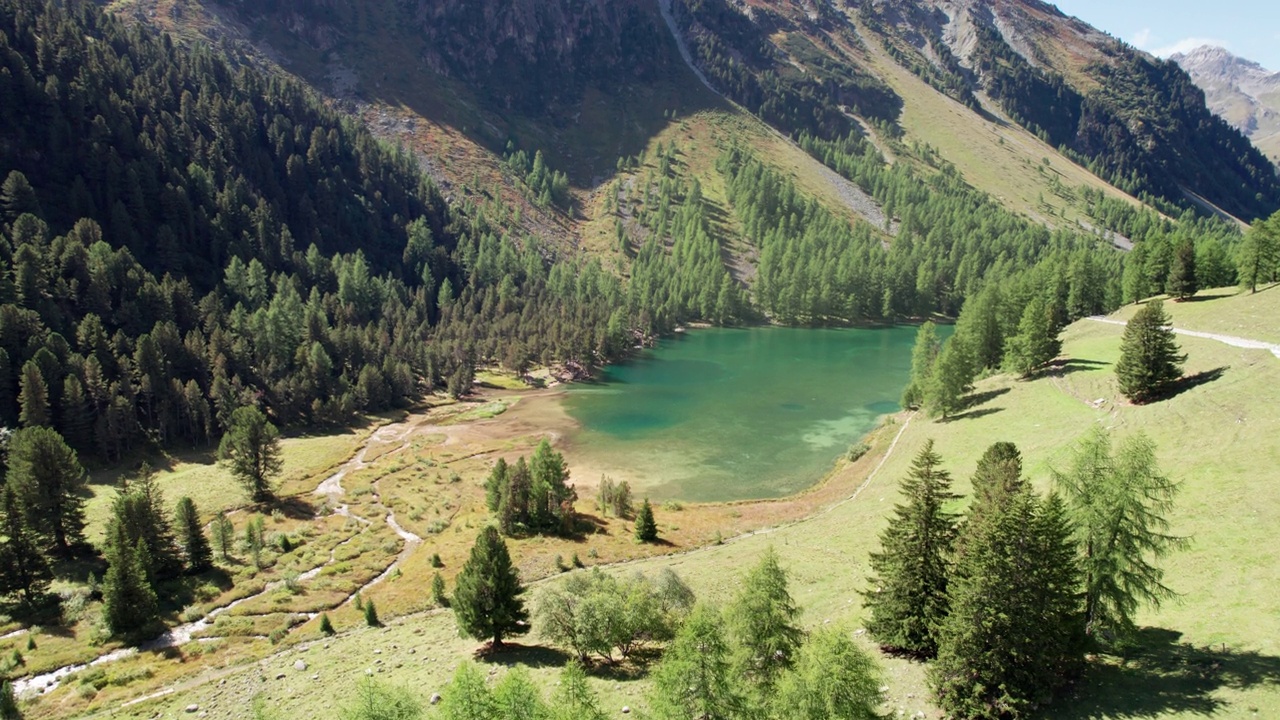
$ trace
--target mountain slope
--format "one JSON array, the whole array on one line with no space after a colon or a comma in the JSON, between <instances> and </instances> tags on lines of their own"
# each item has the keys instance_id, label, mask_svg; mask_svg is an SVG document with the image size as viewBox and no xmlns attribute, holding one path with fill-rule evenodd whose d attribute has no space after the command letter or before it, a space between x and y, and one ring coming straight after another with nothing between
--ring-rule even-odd
<instances>
[{"instance_id":1,"label":"mountain slope","mask_svg":"<svg viewBox=\"0 0 1280 720\"><path fill-rule=\"evenodd\" d=\"M1205 92L1208 105L1217 114L1246 135L1254 144L1274 161L1280 161L1280 72L1272 72L1253 62L1236 56L1220 47L1204 46L1188 53L1172 55L1170 60L1179 64Z\"/></svg>"}]
</instances>

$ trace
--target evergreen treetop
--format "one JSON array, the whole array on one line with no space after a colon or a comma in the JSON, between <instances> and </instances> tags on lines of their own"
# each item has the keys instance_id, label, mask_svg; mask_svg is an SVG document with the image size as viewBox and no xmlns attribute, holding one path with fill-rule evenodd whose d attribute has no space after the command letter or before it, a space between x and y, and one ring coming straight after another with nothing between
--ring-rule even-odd
<instances>
[{"instance_id":1,"label":"evergreen treetop","mask_svg":"<svg viewBox=\"0 0 1280 720\"><path fill-rule=\"evenodd\" d=\"M880 537L881 549L870 557L871 570L870 589L863 594L870 616L867 629L884 647L928 658L937 652L937 628L947 615L949 605L948 594L949 564L957 532L957 517L944 507L958 497L950 492L950 474L940 468L941 460L930 440L925 443L899 487L905 501L895 506L892 518Z\"/></svg>"}]
</instances>

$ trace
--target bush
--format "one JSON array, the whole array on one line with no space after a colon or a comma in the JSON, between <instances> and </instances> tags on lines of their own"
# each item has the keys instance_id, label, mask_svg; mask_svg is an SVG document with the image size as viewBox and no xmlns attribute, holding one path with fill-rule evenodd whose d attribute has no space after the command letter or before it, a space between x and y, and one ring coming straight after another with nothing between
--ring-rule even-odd
<instances>
[{"instance_id":1,"label":"bush","mask_svg":"<svg viewBox=\"0 0 1280 720\"><path fill-rule=\"evenodd\" d=\"M872 448L865 442L859 442L852 445L847 451L846 458L849 462L855 462L868 453Z\"/></svg>"}]
</instances>

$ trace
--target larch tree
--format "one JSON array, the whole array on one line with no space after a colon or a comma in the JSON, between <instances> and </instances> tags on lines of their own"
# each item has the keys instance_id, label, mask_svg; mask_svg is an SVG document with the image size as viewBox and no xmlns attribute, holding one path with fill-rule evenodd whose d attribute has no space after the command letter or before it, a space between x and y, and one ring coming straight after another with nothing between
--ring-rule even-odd
<instances>
[{"instance_id":1,"label":"larch tree","mask_svg":"<svg viewBox=\"0 0 1280 720\"><path fill-rule=\"evenodd\" d=\"M85 481L85 473L75 453L57 432L47 427L31 427L16 431L10 440L9 459L9 482L25 512L28 526L53 544L58 551L65 554L74 543L83 541L84 519L83 499L78 494Z\"/></svg>"},{"instance_id":2,"label":"larch tree","mask_svg":"<svg viewBox=\"0 0 1280 720\"><path fill-rule=\"evenodd\" d=\"M735 720L744 716L748 704L740 683L733 673L730 644L726 641L723 618L716 608L701 603L693 611L666 650L662 659L652 674L653 682L650 698L651 715L657 720L687 720L694 717L703 720Z\"/></svg>"},{"instance_id":3,"label":"larch tree","mask_svg":"<svg viewBox=\"0 0 1280 720\"><path fill-rule=\"evenodd\" d=\"M772 698L774 717L798 720L878 720L883 717L879 712L882 696L880 690L880 673L873 659L844 632L824 628L813 633L800 648L792 670L781 677Z\"/></svg>"},{"instance_id":4,"label":"larch tree","mask_svg":"<svg viewBox=\"0 0 1280 720\"><path fill-rule=\"evenodd\" d=\"M1052 306L1041 294L1037 294L1026 307L1021 317L1017 334L1010 337L1006 343L1005 358L1005 368L1024 377L1030 377L1037 370L1056 357L1061 350L1060 334L1061 330L1057 323Z\"/></svg>"},{"instance_id":5,"label":"larch tree","mask_svg":"<svg viewBox=\"0 0 1280 720\"><path fill-rule=\"evenodd\" d=\"M451 603L460 631L465 635L480 640L491 640L494 648L502 647L503 636L525 634L528 630L528 616L522 597L524 590L505 543L495 527L490 526L481 531L467 561L457 577Z\"/></svg>"},{"instance_id":6,"label":"larch tree","mask_svg":"<svg viewBox=\"0 0 1280 720\"><path fill-rule=\"evenodd\" d=\"M881 645L895 651L930 658L937 652L937 629L948 613L949 563L957 533L956 516L945 509L947 503L958 497L950 492L951 476L940 467L941 461L930 439L915 458L910 472L900 485L905 501L895 506L893 518L880 536L881 550L870 557L871 588L863 594L869 612L868 629Z\"/></svg>"},{"instance_id":7,"label":"larch tree","mask_svg":"<svg viewBox=\"0 0 1280 720\"><path fill-rule=\"evenodd\" d=\"M1151 300L1128 321L1123 335L1120 358L1115 367L1121 393L1135 403L1145 403L1157 398L1180 379L1186 355L1180 354L1169 320L1159 300Z\"/></svg>"},{"instance_id":8,"label":"larch tree","mask_svg":"<svg viewBox=\"0 0 1280 720\"><path fill-rule=\"evenodd\" d=\"M1199 281L1196 264L1197 257L1195 243L1191 238L1185 238L1176 247L1165 288L1166 293L1178 301L1183 301L1195 295L1199 289Z\"/></svg>"},{"instance_id":9,"label":"larch tree","mask_svg":"<svg viewBox=\"0 0 1280 720\"><path fill-rule=\"evenodd\" d=\"M1257 285L1274 281L1280 268L1280 211L1266 219L1257 219L1246 232L1238 253L1238 276L1243 287L1247 287L1251 293L1257 292Z\"/></svg>"},{"instance_id":10,"label":"larch tree","mask_svg":"<svg viewBox=\"0 0 1280 720\"><path fill-rule=\"evenodd\" d=\"M1136 630L1134 617L1143 604L1157 607L1177 594L1163 582L1164 572L1157 562L1188 543L1186 539L1172 534L1169 519L1179 487L1159 470L1153 442L1142 433L1126 438L1114 452L1110 436L1103 429L1095 429L1078 444L1069 470L1052 474L1075 524L1085 595L1085 618L1088 634L1101 643L1124 643Z\"/></svg>"},{"instance_id":11,"label":"larch tree","mask_svg":"<svg viewBox=\"0 0 1280 720\"><path fill-rule=\"evenodd\" d=\"M924 402L925 394L931 383L935 365L942 347L938 337L936 325L932 322L926 322L918 329L912 355L912 370L909 383L903 394L902 403L903 407L918 407Z\"/></svg>"},{"instance_id":12,"label":"larch tree","mask_svg":"<svg viewBox=\"0 0 1280 720\"><path fill-rule=\"evenodd\" d=\"M975 375L974 364L968 343L964 336L953 335L944 345L935 365L930 381L925 391L923 405L929 416L946 418L953 415L964 406L964 397L969 390Z\"/></svg>"},{"instance_id":13,"label":"larch tree","mask_svg":"<svg viewBox=\"0 0 1280 720\"><path fill-rule=\"evenodd\" d=\"M231 414L229 425L219 447L219 457L226 463L234 477L245 487L253 502L263 502L271 500L274 495L272 483L282 468L278 430L258 408L251 406L242 406Z\"/></svg>"},{"instance_id":14,"label":"larch tree","mask_svg":"<svg viewBox=\"0 0 1280 720\"><path fill-rule=\"evenodd\" d=\"M791 667L805 635L798 624L800 612L789 592L786 574L780 564L776 551L770 546L756 566L749 570L743 580L742 587L727 608L727 627L735 648L735 666L754 686L767 696L782 672Z\"/></svg>"}]
</instances>

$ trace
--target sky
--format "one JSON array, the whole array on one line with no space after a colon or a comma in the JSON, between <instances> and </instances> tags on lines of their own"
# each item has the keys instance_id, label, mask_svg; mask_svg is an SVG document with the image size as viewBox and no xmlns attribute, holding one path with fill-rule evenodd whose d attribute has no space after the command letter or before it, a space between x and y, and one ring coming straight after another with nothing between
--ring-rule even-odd
<instances>
[{"instance_id":1,"label":"sky","mask_svg":"<svg viewBox=\"0 0 1280 720\"><path fill-rule=\"evenodd\" d=\"M1078 17L1092 25L1141 49L1161 57L1207 44L1222 46L1239 56L1255 61L1274 72L1280 70L1280 0L1046 0L1057 5L1064 13Z\"/></svg>"}]
</instances>

